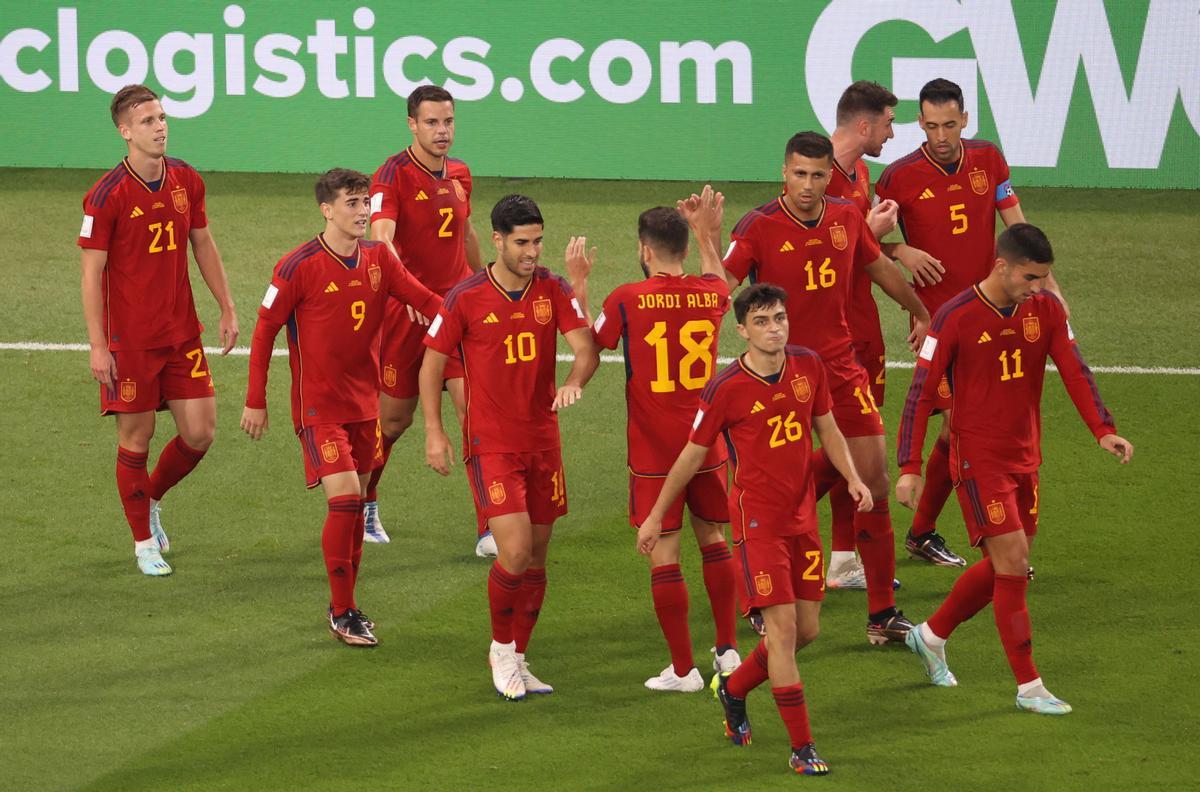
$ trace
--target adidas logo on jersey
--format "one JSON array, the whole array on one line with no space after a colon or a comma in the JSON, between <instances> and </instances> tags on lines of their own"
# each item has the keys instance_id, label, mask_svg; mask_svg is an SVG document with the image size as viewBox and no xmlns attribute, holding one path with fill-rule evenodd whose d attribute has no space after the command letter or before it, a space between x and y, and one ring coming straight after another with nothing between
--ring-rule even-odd
<instances>
[{"instance_id":1,"label":"adidas logo on jersey","mask_svg":"<svg viewBox=\"0 0 1200 792\"><path fill-rule=\"evenodd\" d=\"M135 206L129 216L130 219L136 218L144 215L143 210L139 207Z\"/></svg>"},{"instance_id":2,"label":"adidas logo on jersey","mask_svg":"<svg viewBox=\"0 0 1200 792\"><path fill-rule=\"evenodd\" d=\"M760 402L756 400L750 412L752 414L765 410L765 406Z\"/></svg>"},{"instance_id":3,"label":"adidas logo on jersey","mask_svg":"<svg viewBox=\"0 0 1200 792\"><path fill-rule=\"evenodd\" d=\"M326 293L333 293L339 291L339 287L335 283L331 281L327 286L324 291Z\"/></svg>"},{"instance_id":4,"label":"adidas logo on jersey","mask_svg":"<svg viewBox=\"0 0 1200 792\"><path fill-rule=\"evenodd\" d=\"M789 241L785 241L783 245L779 248L779 252L789 252L795 250L795 246Z\"/></svg>"},{"instance_id":5,"label":"adidas logo on jersey","mask_svg":"<svg viewBox=\"0 0 1200 792\"><path fill-rule=\"evenodd\" d=\"M424 191L420 190L416 195L415 200L420 201L428 200L428 197Z\"/></svg>"},{"instance_id":6,"label":"adidas logo on jersey","mask_svg":"<svg viewBox=\"0 0 1200 792\"><path fill-rule=\"evenodd\" d=\"M487 324L496 323L500 322L494 312L491 312L484 318L483 323Z\"/></svg>"},{"instance_id":7,"label":"adidas logo on jersey","mask_svg":"<svg viewBox=\"0 0 1200 792\"><path fill-rule=\"evenodd\" d=\"M931 189L925 188L919 197L919 200L923 200L934 197L934 194Z\"/></svg>"},{"instance_id":8,"label":"adidas logo on jersey","mask_svg":"<svg viewBox=\"0 0 1200 792\"><path fill-rule=\"evenodd\" d=\"M984 331L980 336L977 343L981 344L992 341L992 338L988 332Z\"/></svg>"}]
</instances>

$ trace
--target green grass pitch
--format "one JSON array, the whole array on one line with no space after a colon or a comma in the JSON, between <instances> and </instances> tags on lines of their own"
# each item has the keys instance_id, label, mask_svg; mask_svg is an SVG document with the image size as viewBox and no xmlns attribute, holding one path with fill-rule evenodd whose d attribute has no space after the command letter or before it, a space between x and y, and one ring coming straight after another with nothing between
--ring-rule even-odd
<instances>
[{"instance_id":1,"label":"green grass pitch","mask_svg":"<svg viewBox=\"0 0 1200 792\"><path fill-rule=\"evenodd\" d=\"M398 444L382 489L382 514L394 543L366 547L360 599L380 625L377 651L352 651L331 640L322 624L326 591L319 546L323 498L304 491L299 447L287 429L286 364L276 358L271 383L272 432L255 445L236 428L245 387L246 357L210 358L220 400L218 438L207 459L163 503L176 575L155 581L137 574L113 481L115 437L110 421L99 419L84 352L0 351L0 397L7 408L0 451L0 504L6 544L0 586L0 785L7 789L679 789L771 789L804 782L788 777L786 734L766 691L750 696L755 744L735 749L722 736L720 710L710 695L655 695L641 685L669 660L649 601L647 572L626 522L622 371L608 363L562 420L571 512L558 526L549 566L550 593L529 653L536 672L557 687L555 695L514 705L496 699L486 668L486 565L472 555L473 515L461 466L445 481L423 467L419 429ZM1138 453L1125 470L1097 450L1053 374L1047 377L1041 531L1032 556L1038 575L1030 590L1037 662L1053 690L1076 707L1067 719L1040 718L1014 710L1012 681L988 610L956 632L948 652L961 687L935 690L904 647L870 648L864 639L864 594L830 592L819 641L798 655L818 744L834 770L823 789L1043 789L1194 788L1191 751L1197 743L1195 522L1200 376L1101 373L1100 390ZM1027 216L1049 231L1085 355L1094 366L1198 367L1200 192L1021 190ZM83 342L76 246L80 201L97 172L0 170L0 314L6 319L0 342ZM567 236L584 233L601 249L591 291L593 307L618 283L638 275L633 225L641 209L672 201L698 184L480 179L474 197L479 232L498 196L517 190L537 198L548 221L545 263L558 270ZM273 262L321 228L308 176L210 174L208 211L231 278L246 344ZM901 558L899 604L915 620L928 616L956 575ZM694 546L684 545L695 649L702 668L713 636ZM726 184L728 229L743 212L775 195L775 185ZM892 368L884 417L893 431L910 372ZM961 518L953 499L941 525L953 548L966 550ZM885 306L891 360L911 359L898 342L904 317ZM214 303L194 273L201 318L215 328ZM907 513L892 505L898 534L907 527ZM736 349L728 321L721 352ZM162 423L155 449L173 434Z\"/></svg>"}]
</instances>

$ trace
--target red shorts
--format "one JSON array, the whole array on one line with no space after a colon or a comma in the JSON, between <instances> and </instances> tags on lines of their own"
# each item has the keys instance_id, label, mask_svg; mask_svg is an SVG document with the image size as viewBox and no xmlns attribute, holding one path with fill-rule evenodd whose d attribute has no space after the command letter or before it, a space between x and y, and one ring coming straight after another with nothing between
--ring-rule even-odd
<instances>
[{"instance_id":1,"label":"red shorts","mask_svg":"<svg viewBox=\"0 0 1200 792\"><path fill-rule=\"evenodd\" d=\"M713 523L723 524L729 522L728 501L725 466L723 462L719 467L698 472L691 480L684 491L667 510L662 522L662 534L680 531L685 501L689 511L695 518ZM630 524L638 528L647 518L663 488L665 477L648 477L631 474L629 478L629 506Z\"/></svg>"},{"instance_id":2,"label":"red shorts","mask_svg":"<svg viewBox=\"0 0 1200 792\"><path fill-rule=\"evenodd\" d=\"M201 339L198 335L193 339L175 346L141 350L118 351L113 353L117 371L117 377L113 387L100 386L101 415L116 413L138 413L165 409L167 401L215 397L215 393Z\"/></svg>"},{"instance_id":3,"label":"red shorts","mask_svg":"<svg viewBox=\"0 0 1200 792\"><path fill-rule=\"evenodd\" d=\"M740 602L745 613L772 605L788 605L799 599L817 603L825 598L825 572L824 555L821 551L821 537L814 533L803 533L790 536L756 536L733 543L733 554L737 561L742 587Z\"/></svg>"},{"instance_id":4,"label":"red shorts","mask_svg":"<svg viewBox=\"0 0 1200 792\"><path fill-rule=\"evenodd\" d=\"M565 475L561 459L561 448L554 448L546 451L518 453L485 453L469 457L466 462L468 475L479 520L483 522L491 518L523 512L528 513L532 524L550 525L568 512L565 484Z\"/></svg>"},{"instance_id":5,"label":"red shorts","mask_svg":"<svg viewBox=\"0 0 1200 792\"><path fill-rule=\"evenodd\" d=\"M972 546L979 547L985 537L997 536L1021 530L1029 537L1036 536L1038 521L1038 476L1036 472L1019 474L997 474L978 479L963 479L956 487L957 492Z\"/></svg>"},{"instance_id":6,"label":"red shorts","mask_svg":"<svg viewBox=\"0 0 1200 792\"><path fill-rule=\"evenodd\" d=\"M870 391L878 408L884 404L886 382L885 347L881 336L867 340L854 342L854 351L858 361L866 371Z\"/></svg>"},{"instance_id":7,"label":"red shorts","mask_svg":"<svg viewBox=\"0 0 1200 792\"><path fill-rule=\"evenodd\" d=\"M383 462L382 435L378 419L345 424L322 424L302 428L298 434L303 450L307 488L317 487L323 477L342 472L356 472L360 475L370 473Z\"/></svg>"},{"instance_id":8,"label":"red shorts","mask_svg":"<svg viewBox=\"0 0 1200 792\"><path fill-rule=\"evenodd\" d=\"M884 434L883 422L873 395L866 369L853 357L834 361L826 361L826 368L832 403L832 412L839 428L845 437L880 436Z\"/></svg>"},{"instance_id":9,"label":"red shorts","mask_svg":"<svg viewBox=\"0 0 1200 792\"><path fill-rule=\"evenodd\" d=\"M397 399L413 398L419 396L419 374L425 350L423 341L429 326L413 322L408 318L407 306L395 299L388 299L381 337L380 372L382 393ZM448 359L443 376L445 380L464 377L460 356L456 353Z\"/></svg>"}]
</instances>

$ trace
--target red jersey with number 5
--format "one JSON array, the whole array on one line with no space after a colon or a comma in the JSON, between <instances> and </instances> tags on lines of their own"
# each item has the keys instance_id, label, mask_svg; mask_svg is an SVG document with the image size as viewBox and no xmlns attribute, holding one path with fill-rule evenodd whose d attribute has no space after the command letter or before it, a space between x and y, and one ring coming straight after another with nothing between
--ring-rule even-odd
<instances>
[{"instance_id":1,"label":"red jersey with number 5","mask_svg":"<svg viewBox=\"0 0 1200 792\"><path fill-rule=\"evenodd\" d=\"M750 369L741 357L719 373L702 392L690 440L698 445L710 446L723 437L733 471L728 499L734 542L761 535L794 535L817 532L817 518L811 467L813 417L830 413L831 399L823 363L817 353L801 347L787 346L783 368L775 378L765 378Z\"/></svg>"},{"instance_id":2,"label":"red jersey with number 5","mask_svg":"<svg viewBox=\"0 0 1200 792\"><path fill-rule=\"evenodd\" d=\"M84 217L77 244L82 248L108 251L102 286L104 301L103 328L111 351L169 347L197 337L201 330L194 305L188 270L188 249L190 229L207 227L204 184L199 174L182 160L163 157L163 178L154 190L131 167L127 158L94 184L83 200Z\"/></svg>"},{"instance_id":3,"label":"red jersey with number 5","mask_svg":"<svg viewBox=\"0 0 1200 792\"><path fill-rule=\"evenodd\" d=\"M952 298L937 312L918 358L918 364L904 408L898 443L898 462L902 473L919 473L927 421L943 374L950 383L953 401L950 422L951 471L956 481L997 473L1014 474L1036 472L1042 461L1040 445L1040 408L1047 357L1052 358L1078 411L1097 439L1116 432L1113 418L1102 401L1092 375L1081 354L1061 303L1052 293L1043 290L1020 305L1002 310L989 301L977 285Z\"/></svg>"},{"instance_id":4,"label":"red jersey with number 5","mask_svg":"<svg viewBox=\"0 0 1200 792\"><path fill-rule=\"evenodd\" d=\"M266 408L267 373L274 339L281 327L286 326L292 380L291 401L294 429L321 424L343 424L375 419L379 413L379 335L386 301L391 297L412 305L425 316L435 316L442 300L417 281L381 242L360 241L355 255L347 259L334 252L321 235L289 253L279 260L259 310L252 345L246 405L253 408Z\"/></svg>"},{"instance_id":5,"label":"red jersey with number 5","mask_svg":"<svg viewBox=\"0 0 1200 792\"><path fill-rule=\"evenodd\" d=\"M749 276L753 282L768 282L782 287L788 293L789 344L810 348L828 362L852 357L852 345L847 315L851 281L856 272L881 257L880 248L859 209L849 201L826 196L820 217L812 221L801 220L788 206L783 196L746 214L732 231L732 240L724 260L724 267L740 281Z\"/></svg>"},{"instance_id":6,"label":"red jersey with number 5","mask_svg":"<svg viewBox=\"0 0 1200 792\"><path fill-rule=\"evenodd\" d=\"M940 261L945 270L942 281L931 285L914 285L917 294L931 314L950 298L986 277L995 262L996 211L1017 205L1018 199L1011 185L1008 165L997 147L988 141L963 139L959 161L947 166L934 160L924 144L915 152L889 165L884 171L875 187L877 198L895 200L899 206L899 225L907 243L926 252Z\"/></svg>"},{"instance_id":7,"label":"red jersey with number 5","mask_svg":"<svg viewBox=\"0 0 1200 792\"><path fill-rule=\"evenodd\" d=\"M729 288L723 278L711 274L702 276L657 274L642 281L619 286L606 300L592 330L599 346L610 350L623 345L626 380L628 465L634 475L664 477L687 442L701 391L713 376L721 319L729 305ZM718 467L726 458L719 447L713 447L701 470Z\"/></svg>"},{"instance_id":8,"label":"red jersey with number 5","mask_svg":"<svg viewBox=\"0 0 1200 792\"><path fill-rule=\"evenodd\" d=\"M540 266L522 291L508 293L492 275L493 263L453 288L425 337L425 345L447 356L459 350L463 364L466 416L463 424L464 458L483 453L518 453L550 450L560 446L557 418L551 408L556 395L556 335L587 327L586 319L568 281Z\"/></svg>"},{"instance_id":9,"label":"red jersey with number 5","mask_svg":"<svg viewBox=\"0 0 1200 792\"><path fill-rule=\"evenodd\" d=\"M431 290L442 295L471 274L465 254L464 237L470 212L471 176L466 164L460 160L446 157L442 172L432 172L416 159L410 147L388 159L374 174L371 189L371 222L381 219L392 219L396 225L393 244L409 271Z\"/></svg>"}]
</instances>

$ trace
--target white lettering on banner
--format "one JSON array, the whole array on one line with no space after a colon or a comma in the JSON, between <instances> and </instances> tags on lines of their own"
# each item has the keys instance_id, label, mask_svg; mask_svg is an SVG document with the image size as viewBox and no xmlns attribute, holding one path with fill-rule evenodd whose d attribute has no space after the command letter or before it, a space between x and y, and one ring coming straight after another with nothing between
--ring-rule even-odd
<instances>
[{"instance_id":1,"label":"white lettering on banner","mask_svg":"<svg viewBox=\"0 0 1200 792\"><path fill-rule=\"evenodd\" d=\"M689 60L693 62L696 70L696 103L701 104L715 104L717 100L717 64L722 61L729 62L732 73L732 103L737 104L751 104L753 95L752 78L752 57L749 48L741 41L727 41L715 48L703 41L691 41L683 44L676 42L661 42L660 47L661 88L660 99L663 104L681 103L680 73L682 63Z\"/></svg>"},{"instance_id":2,"label":"white lettering on banner","mask_svg":"<svg viewBox=\"0 0 1200 792\"><path fill-rule=\"evenodd\" d=\"M593 53L589 62L589 79L593 89L603 98L615 104L625 104L634 102L643 97L649 88L652 79L653 69L649 57L643 49L634 42L622 39L614 39L602 43ZM610 71L613 62L621 60L629 64L631 75L626 84L618 84L612 81Z\"/></svg>"},{"instance_id":3,"label":"white lettering on banner","mask_svg":"<svg viewBox=\"0 0 1200 792\"><path fill-rule=\"evenodd\" d=\"M210 108L214 97L212 81L199 79L200 71L196 69L189 73L182 73L175 68L175 60L179 53L191 53L196 63L212 62L213 53L213 36L209 34L190 35L180 32L171 32L160 38L155 47L153 60L155 75L165 91L176 94L193 93L190 99L180 100L164 95L162 102L164 110L169 116L190 117L201 115Z\"/></svg>"},{"instance_id":4,"label":"white lettering on banner","mask_svg":"<svg viewBox=\"0 0 1200 792\"><path fill-rule=\"evenodd\" d=\"M864 4L855 0L834 0L822 13L813 28L806 54L806 81L814 112L828 131L836 126L836 104L843 87L853 81L851 64L861 41L872 28L888 22L903 21L919 25L936 43L967 28L976 57L972 59L892 58L892 88L900 99L915 99L922 83L936 76L951 78L963 88L967 112L975 115L979 85L981 77L1001 145L1012 166L1056 167L1079 67L1083 66L1108 165L1114 168L1156 168L1159 164L1177 95L1181 97L1191 125L1200 133L1200 21L1200 0L1150 0L1131 90L1127 92L1103 0L1061 0L1056 6L1035 95L1010 0L897 0L884 4ZM925 139L918 125L895 124L896 139L885 149L881 160L888 163L908 153ZM969 134L978 125L968 123Z\"/></svg>"},{"instance_id":5,"label":"white lettering on banner","mask_svg":"<svg viewBox=\"0 0 1200 792\"><path fill-rule=\"evenodd\" d=\"M355 36L355 97L370 98L375 97L374 38L370 36ZM367 7L359 7L354 13L354 24L361 31L369 30L374 24L375 20L374 13Z\"/></svg>"},{"instance_id":6,"label":"white lettering on banner","mask_svg":"<svg viewBox=\"0 0 1200 792\"><path fill-rule=\"evenodd\" d=\"M471 101L484 99L492 92L495 82L492 70L482 62L490 52L491 46L487 41L474 37L458 37L447 43L443 50L443 64L449 72L457 76L468 78L472 81L464 83L454 79L448 79L443 86L458 100ZM467 55L476 56L479 60L467 59Z\"/></svg>"},{"instance_id":7,"label":"white lettering on banner","mask_svg":"<svg viewBox=\"0 0 1200 792\"><path fill-rule=\"evenodd\" d=\"M412 56L418 56L426 60L436 52L437 46L433 41L421 36L405 36L394 41L387 49L383 57L382 69L385 81L394 93L405 98L418 87L433 82L426 76L413 81L405 73L405 61Z\"/></svg>"},{"instance_id":8,"label":"white lettering on banner","mask_svg":"<svg viewBox=\"0 0 1200 792\"><path fill-rule=\"evenodd\" d=\"M530 63L530 75L534 88L542 97L551 101L563 103L576 101L584 95L584 91L577 81L573 80L561 83L556 81L552 75L553 63L559 59L574 62L585 52L582 45L572 40L563 38L555 38L542 43L533 52Z\"/></svg>"},{"instance_id":9,"label":"white lettering on banner","mask_svg":"<svg viewBox=\"0 0 1200 792\"><path fill-rule=\"evenodd\" d=\"M297 62L278 54L282 51L295 55L299 53L302 43L298 38L284 34L268 34L259 39L254 48L254 60L257 66L265 72L279 75L282 79L273 79L261 74L257 77L253 85L255 90L264 95L277 98L282 98L296 95L303 89L306 79L304 68Z\"/></svg>"},{"instance_id":10,"label":"white lettering on banner","mask_svg":"<svg viewBox=\"0 0 1200 792\"><path fill-rule=\"evenodd\" d=\"M31 49L41 52L51 43L51 38L44 32L30 28L21 28L10 32L0 40L0 70L9 86L18 91L25 92L38 92L44 90L52 85L52 79L42 70L27 72L22 70L19 64L19 55L22 50Z\"/></svg>"},{"instance_id":11,"label":"white lettering on banner","mask_svg":"<svg viewBox=\"0 0 1200 792\"><path fill-rule=\"evenodd\" d=\"M149 61L146 48L136 36L126 31L118 30L111 30L100 33L87 48L86 65L89 75L96 86L107 93L114 94L126 85L133 83L144 83L148 72ZM123 52L127 60L126 70L119 74L110 73L108 64L109 56L115 51Z\"/></svg>"},{"instance_id":12,"label":"white lettering on banner","mask_svg":"<svg viewBox=\"0 0 1200 792\"><path fill-rule=\"evenodd\" d=\"M317 20L315 24L315 35L307 37L307 51L315 57L318 89L325 96L331 98L344 98L350 95L348 83L337 76L337 56L346 54L348 50L347 37L336 34L336 22L332 20Z\"/></svg>"}]
</instances>

